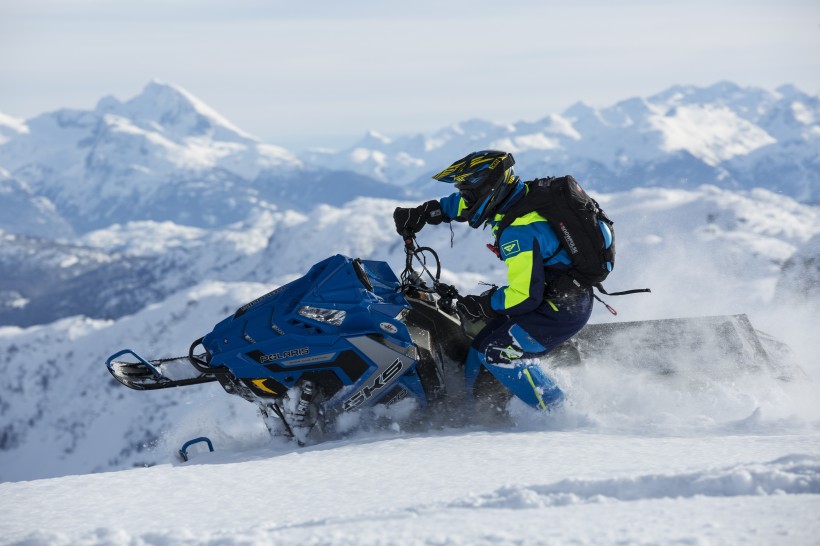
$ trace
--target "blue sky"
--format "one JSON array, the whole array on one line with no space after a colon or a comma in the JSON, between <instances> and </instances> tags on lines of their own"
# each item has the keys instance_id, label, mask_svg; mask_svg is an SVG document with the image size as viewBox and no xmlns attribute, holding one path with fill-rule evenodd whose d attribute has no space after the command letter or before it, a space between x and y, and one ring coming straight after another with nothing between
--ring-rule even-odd
<instances>
[{"instance_id":1,"label":"blue sky","mask_svg":"<svg viewBox=\"0 0 820 546\"><path fill-rule=\"evenodd\" d=\"M723 80L771 89L789 82L812 94L820 91L820 2L803 0L654 2L650 1L432 1L234 0L230 2L193 0L0 0L0 112L24 118L61 107L92 108L104 94L127 100L154 78L181 85L245 130L268 142L292 148L347 145L370 129L389 134L429 131L474 117L499 122L533 120L561 111L579 99L601 107L632 96L648 96L675 84L707 85Z\"/></svg>"}]
</instances>

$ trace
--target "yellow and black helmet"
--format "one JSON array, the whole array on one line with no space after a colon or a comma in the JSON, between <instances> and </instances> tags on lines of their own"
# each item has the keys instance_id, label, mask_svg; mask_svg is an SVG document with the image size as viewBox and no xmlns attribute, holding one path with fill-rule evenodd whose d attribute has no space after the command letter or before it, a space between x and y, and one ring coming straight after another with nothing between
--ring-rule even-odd
<instances>
[{"instance_id":1,"label":"yellow and black helmet","mask_svg":"<svg viewBox=\"0 0 820 546\"><path fill-rule=\"evenodd\" d=\"M432 177L437 180L454 184L466 204L462 214L471 227L477 228L493 217L503 203L516 189L519 178L515 176L513 166L515 161L511 153L493 150L486 150L471 153Z\"/></svg>"}]
</instances>

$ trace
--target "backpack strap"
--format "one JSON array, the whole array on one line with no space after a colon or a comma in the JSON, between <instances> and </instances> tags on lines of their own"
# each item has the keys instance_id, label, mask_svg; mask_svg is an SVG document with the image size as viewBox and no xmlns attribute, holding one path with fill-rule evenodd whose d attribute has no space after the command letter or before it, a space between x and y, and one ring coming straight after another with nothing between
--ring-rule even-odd
<instances>
[{"instance_id":1,"label":"backpack strap","mask_svg":"<svg viewBox=\"0 0 820 546\"><path fill-rule=\"evenodd\" d=\"M525 197L530 193L532 185L537 184L541 179L536 180L525 182L527 190L523 197L507 211L505 212L503 217L497 228L495 236L495 246L498 246L503 230L510 226L515 220L524 215L537 210L537 206L533 206L532 202Z\"/></svg>"},{"instance_id":2,"label":"backpack strap","mask_svg":"<svg viewBox=\"0 0 820 546\"><path fill-rule=\"evenodd\" d=\"M624 291L612 292L607 292L603 287L601 283L598 283L593 286L601 293L611 296L616 296L632 294L637 293L648 293L652 290L648 288L640 289L632 289Z\"/></svg>"},{"instance_id":3,"label":"backpack strap","mask_svg":"<svg viewBox=\"0 0 820 546\"><path fill-rule=\"evenodd\" d=\"M601 283L597 283L593 285L595 289L604 294L611 296L627 295L637 293L648 293L652 291L648 288L640 289L634 289L623 291L609 293L603 287ZM597 295L594 291L591 291L593 297L598 301L603 304L612 315L617 315L617 310L608 304Z\"/></svg>"}]
</instances>

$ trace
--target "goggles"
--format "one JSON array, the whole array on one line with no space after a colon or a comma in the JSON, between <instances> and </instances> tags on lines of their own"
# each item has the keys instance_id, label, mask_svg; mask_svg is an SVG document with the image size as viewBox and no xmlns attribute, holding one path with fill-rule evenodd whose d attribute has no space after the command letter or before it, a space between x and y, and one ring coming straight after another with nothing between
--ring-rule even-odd
<instances>
[{"instance_id":1,"label":"goggles","mask_svg":"<svg viewBox=\"0 0 820 546\"><path fill-rule=\"evenodd\" d=\"M479 200L479 192L474 189L464 189L460 190L460 194L465 204L466 208L472 208L475 203Z\"/></svg>"}]
</instances>

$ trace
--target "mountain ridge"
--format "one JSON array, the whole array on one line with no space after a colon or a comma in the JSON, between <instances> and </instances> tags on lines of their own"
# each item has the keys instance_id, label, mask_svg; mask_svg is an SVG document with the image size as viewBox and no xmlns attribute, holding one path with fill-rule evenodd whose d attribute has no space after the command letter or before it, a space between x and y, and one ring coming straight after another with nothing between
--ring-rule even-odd
<instances>
[{"instance_id":1,"label":"mountain ridge","mask_svg":"<svg viewBox=\"0 0 820 546\"><path fill-rule=\"evenodd\" d=\"M0 145L0 168L31 190L31 196L17 188L14 198L33 207L32 199L44 198L53 203L62 219L79 234L129 220L168 220L196 227L224 226L241 220L253 209L275 210L282 205L299 208L312 207L313 185L325 189L331 203L348 200L361 193L388 195L396 191L366 176L306 165L289 150L262 142L238 128L183 88L154 80L140 94L124 102L109 96L100 100L94 110L62 109L19 121L6 115ZM10 232L37 235L26 223L5 217L0 222L0 228Z\"/></svg>"},{"instance_id":2,"label":"mountain ridge","mask_svg":"<svg viewBox=\"0 0 820 546\"><path fill-rule=\"evenodd\" d=\"M400 185L425 187L420 193L429 194L427 176L473 149L498 147L514 153L523 176L571 173L595 191L620 191L634 186L695 187L703 182L734 189L771 188L809 204L820 200L820 96L808 95L792 85L783 85L775 92L753 87L742 87L730 82L720 82L709 87L675 86L647 98L633 97L600 109L579 101L559 114L552 114L533 122L498 124L477 120L453 125L428 134L405 135L381 141L368 136L343 151L312 154L310 161L349 168Z\"/></svg>"},{"instance_id":3,"label":"mountain ridge","mask_svg":"<svg viewBox=\"0 0 820 546\"><path fill-rule=\"evenodd\" d=\"M769 188L807 203L820 201L820 96L812 96L787 83L774 91L722 82L706 87L676 85L646 98L633 96L601 109L579 102L560 113L551 113L535 121L500 124L474 118L427 133L388 137L374 130L342 151L310 151L299 154L261 141L231 123L197 97L179 86L153 79L139 94L124 101L111 96L101 98L93 110L61 109L23 120L0 114L0 167L17 185L6 184L5 195L23 208L40 211L48 201L55 222L66 224L79 234L127 220L171 221L195 227L218 227L242 220L249 208L307 210L322 202L338 205L356 196L425 198L443 193L441 186L428 177L468 152L482 148L502 148L515 154L520 175L527 177L571 173L593 191L621 191L635 186L696 187L704 182L732 189ZM0 219L1 230L43 236L47 231L9 214Z\"/></svg>"}]
</instances>

